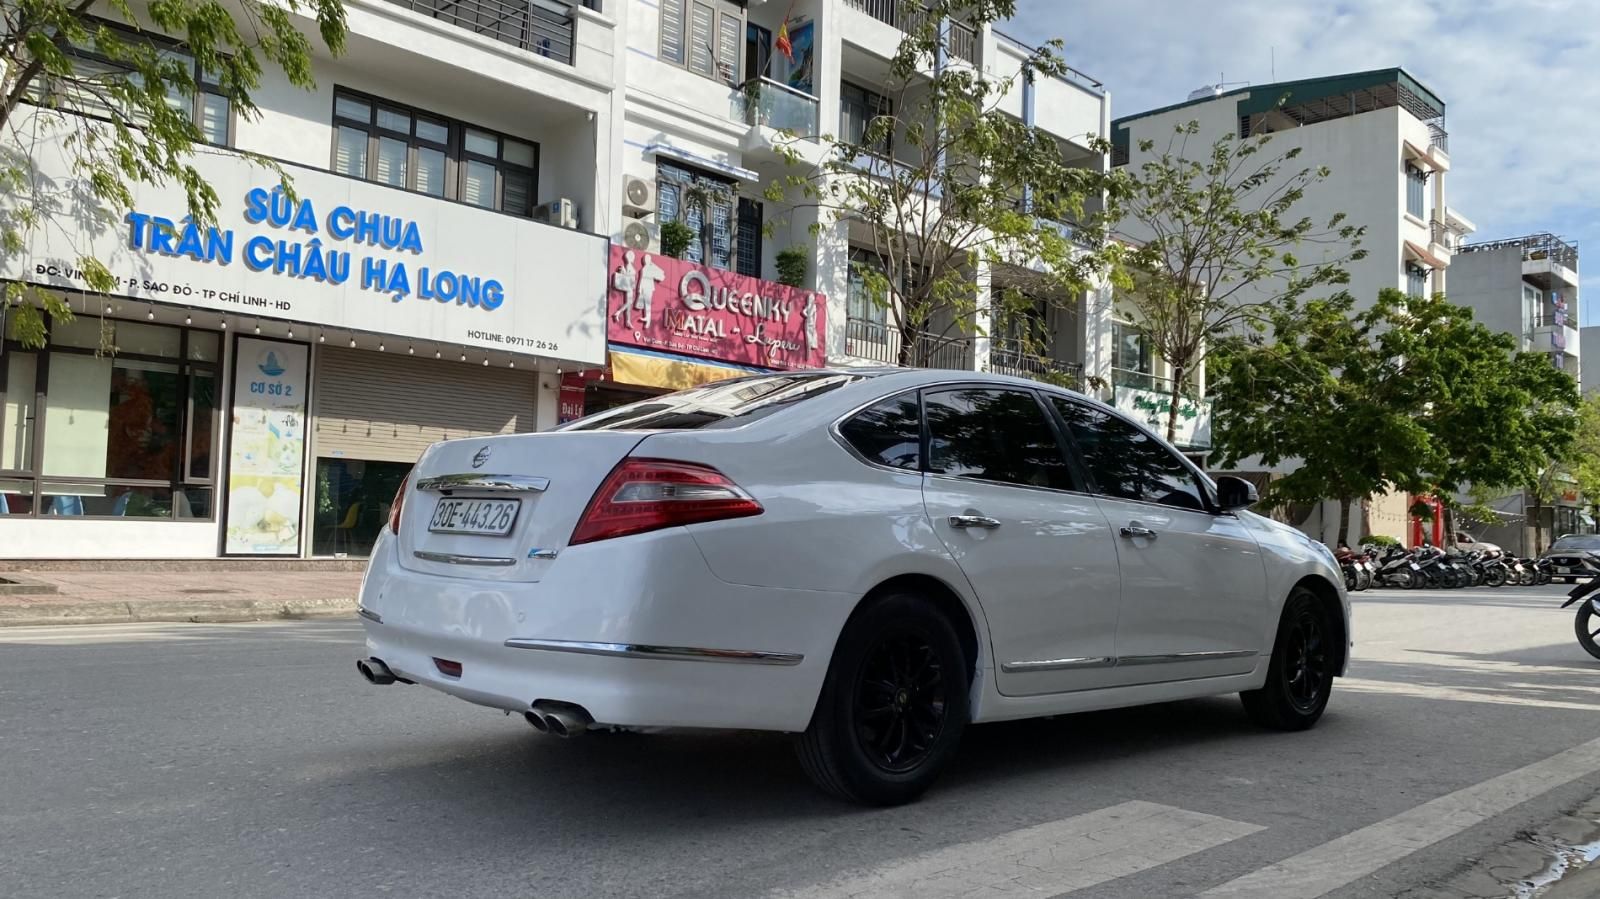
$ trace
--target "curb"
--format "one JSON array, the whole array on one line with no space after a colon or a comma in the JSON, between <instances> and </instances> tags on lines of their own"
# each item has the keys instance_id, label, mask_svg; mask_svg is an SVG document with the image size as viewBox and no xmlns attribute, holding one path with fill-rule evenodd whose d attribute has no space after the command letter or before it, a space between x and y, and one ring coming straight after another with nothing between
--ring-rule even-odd
<instances>
[{"instance_id":1,"label":"curb","mask_svg":"<svg viewBox=\"0 0 1600 899\"><path fill-rule=\"evenodd\" d=\"M292 620L314 618L353 617L357 608L355 598L263 600L221 600L191 599L96 603L46 603L18 606L0 606L0 627L152 622L225 623L267 620Z\"/></svg>"}]
</instances>

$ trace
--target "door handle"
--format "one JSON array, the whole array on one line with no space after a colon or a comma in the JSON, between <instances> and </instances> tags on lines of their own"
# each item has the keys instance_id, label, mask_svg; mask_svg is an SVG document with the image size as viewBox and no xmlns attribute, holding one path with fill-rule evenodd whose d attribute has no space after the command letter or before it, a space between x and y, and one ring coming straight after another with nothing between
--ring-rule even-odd
<instances>
[{"instance_id":1,"label":"door handle","mask_svg":"<svg viewBox=\"0 0 1600 899\"><path fill-rule=\"evenodd\" d=\"M951 527L958 529L977 528L993 530L999 527L1002 523L997 519L983 515L967 514L949 516L948 522Z\"/></svg>"},{"instance_id":2,"label":"door handle","mask_svg":"<svg viewBox=\"0 0 1600 899\"><path fill-rule=\"evenodd\" d=\"M1135 524L1121 527L1120 532L1121 536L1125 538L1135 538L1154 539L1158 536L1156 531L1140 525Z\"/></svg>"}]
</instances>

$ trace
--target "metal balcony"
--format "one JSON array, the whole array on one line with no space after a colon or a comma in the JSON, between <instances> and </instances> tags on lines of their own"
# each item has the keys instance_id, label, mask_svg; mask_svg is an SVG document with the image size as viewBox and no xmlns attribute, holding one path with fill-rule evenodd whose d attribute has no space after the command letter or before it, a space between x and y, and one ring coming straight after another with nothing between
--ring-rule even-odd
<instances>
[{"instance_id":1,"label":"metal balcony","mask_svg":"<svg viewBox=\"0 0 1600 899\"><path fill-rule=\"evenodd\" d=\"M1083 366L1079 363L1065 362L1026 352L1014 341L998 339L991 343L989 369L993 373L1025 378L1081 390L1083 383Z\"/></svg>"},{"instance_id":2,"label":"metal balcony","mask_svg":"<svg viewBox=\"0 0 1600 899\"><path fill-rule=\"evenodd\" d=\"M1448 155L1449 150L1448 145L1448 132L1440 125L1433 123L1429 123L1428 127L1430 135L1430 148L1436 148Z\"/></svg>"},{"instance_id":3,"label":"metal balcony","mask_svg":"<svg viewBox=\"0 0 1600 899\"><path fill-rule=\"evenodd\" d=\"M912 333L912 339L904 354L900 350L906 345L898 328L865 319L851 318L846 321L846 353L852 356L889 365L902 365L910 367L972 371L974 367L973 339L965 336L947 336L918 331Z\"/></svg>"},{"instance_id":4,"label":"metal balcony","mask_svg":"<svg viewBox=\"0 0 1600 899\"><path fill-rule=\"evenodd\" d=\"M577 5L592 9L598 8L598 0L490 0L389 0L397 5L474 33L486 36L568 65L574 62L574 28L572 10Z\"/></svg>"},{"instance_id":5,"label":"metal balcony","mask_svg":"<svg viewBox=\"0 0 1600 899\"><path fill-rule=\"evenodd\" d=\"M846 5L866 13L879 21L904 31L910 31L926 13L925 7L915 0L845 0ZM978 42L976 30L962 22L950 21L949 26L948 50L951 55L970 63L976 63L978 54Z\"/></svg>"}]
</instances>

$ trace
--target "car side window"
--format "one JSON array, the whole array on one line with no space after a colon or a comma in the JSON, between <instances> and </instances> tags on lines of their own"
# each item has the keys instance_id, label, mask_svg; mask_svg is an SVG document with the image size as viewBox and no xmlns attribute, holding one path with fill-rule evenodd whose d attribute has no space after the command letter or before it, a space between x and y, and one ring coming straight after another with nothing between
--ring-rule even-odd
<instances>
[{"instance_id":1,"label":"car side window","mask_svg":"<svg viewBox=\"0 0 1600 899\"><path fill-rule=\"evenodd\" d=\"M865 459L878 464L915 471L920 469L921 418L916 392L911 392L882 400L850 417L839 426L840 435Z\"/></svg>"},{"instance_id":2,"label":"car side window","mask_svg":"<svg viewBox=\"0 0 1600 899\"><path fill-rule=\"evenodd\" d=\"M1101 493L1115 498L1148 502L1197 511L1206 511L1205 494L1193 474L1174 452L1135 426L1101 410L1060 397L1051 397L1051 401L1066 423L1089 474Z\"/></svg>"},{"instance_id":3,"label":"car side window","mask_svg":"<svg viewBox=\"0 0 1600 899\"><path fill-rule=\"evenodd\" d=\"M961 388L933 391L924 396L930 437L929 470L947 475L1035 487L1074 489L1071 471L1045 413L1031 392L988 388Z\"/></svg>"}]
</instances>

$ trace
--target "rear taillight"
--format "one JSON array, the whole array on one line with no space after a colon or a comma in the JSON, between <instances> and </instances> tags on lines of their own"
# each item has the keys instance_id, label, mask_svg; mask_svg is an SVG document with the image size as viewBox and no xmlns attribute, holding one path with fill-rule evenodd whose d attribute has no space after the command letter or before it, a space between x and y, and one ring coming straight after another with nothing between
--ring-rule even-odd
<instances>
[{"instance_id":1,"label":"rear taillight","mask_svg":"<svg viewBox=\"0 0 1600 899\"><path fill-rule=\"evenodd\" d=\"M764 511L761 505L715 468L693 463L654 459L628 458L617 465L600 486L579 520L569 544L576 545L675 526L758 515Z\"/></svg>"},{"instance_id":2,"label":"rear taillight","mask_svg":"<svg viewBox=\"0 0 1600 899\"><path fill-rule=\"evenodd\" d=\"M400 528L402 510L405 497L408 489L410 474L408 473L402 480L391 505L388 524L391 531L398 536Z\"/></svg>"}]
</instances>

